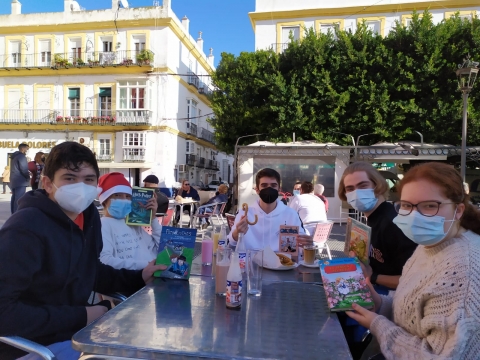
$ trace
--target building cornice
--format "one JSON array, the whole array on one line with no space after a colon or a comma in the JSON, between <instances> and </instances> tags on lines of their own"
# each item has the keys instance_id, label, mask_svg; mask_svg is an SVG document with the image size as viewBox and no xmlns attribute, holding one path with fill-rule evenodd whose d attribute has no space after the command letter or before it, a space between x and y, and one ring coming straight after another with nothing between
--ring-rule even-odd
<instances>
[{"instance_id":1,"label":"building cornice","mask_svg":"<svg viewBox=\"0 0 480 360\"><path fill-rule=\"evenodd\" d=\"M469 7L476 7L480 6L478 0L437 0L439 1L417 2L413 3L391 4L367 6L324 8L280 11L262 12L250 12L249 16L254 32L256 31L256 24L258 21L273 20L296 19L315 17L353 16L358 17L365 15L384 13L400 13L417 11L432 10L439 10L451 11L455 9L462 10Z\"/></svg>"}]
</instances>

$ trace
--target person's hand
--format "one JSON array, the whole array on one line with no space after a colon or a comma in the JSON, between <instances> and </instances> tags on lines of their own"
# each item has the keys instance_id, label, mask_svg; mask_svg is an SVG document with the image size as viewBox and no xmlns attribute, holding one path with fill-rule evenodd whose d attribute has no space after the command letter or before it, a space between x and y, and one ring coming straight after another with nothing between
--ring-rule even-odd
<instances>
[{"instance_id":1,"label":"person's hand","mask_svg":"<svg viewBox=\"0 0 480 360\"><path fill-rule=\"evenodd\" d=\"M245 215L241 217L240 221L236 224L236 228L235 230L237 234L237 241L238 239L238 233L242 233L244 234L248 232L249 226L247 220L247 215Z\"/></svg>"},{"instance_id":2,"label":"person's hand","mask_svg":"<svg viewBox=\"0 0 480 360\"><path fill-rule=\"evenodd\" d=\"M371 311L366 309L355 303L352 304L353 311L346 311L346 314L350 317L355 320L361 325L369 329L370 329L371 325L371 324L375 318L379 315L374 312Z\"/></svg>"},{"instance_id":3,"label":"person's hand","mask_svg":"<svg viewBox=\"0 0 480 360\"><path fill-rule=\"evenodd\" d=\"M367 265L363 263L363 262L359 260L359 262L365 277L369 279L373 272L373 271L370 265ZM356 257L356 254L352 251L350 251L349 254L350 257Z\"/></svg>"},{"instance_id":4,"label":"person's hand","mask_svg":"<svg viewBox=\"0 0 480 360\"><path fill-rule=\"evenodd\" d=\"M92 306L86 307L87 317L87 325L89 324L104 314L108 311L108 308L104 306L100 305L94 305L96 306Z\"/></svg>"},{"instance_id":5,"label":"person's hand","mask_svg":"<svg viewBox=\"0 0 480 360\"><path fill-rule=\"evenodd\" d=\"M375 305L374 310L374 311L378 311L380 308L382 304L382 299L381 297L376 291L371 283L369 278L366 278L367 287L368 286L370 291Z\"/></svg>"},{"instance_id":6,"label":"person's hand","mask_svg":"<svg viewBox=\"0 0 480 360\"><path fill-rule=\"evenodd\" d=\"M153 274L157 271L161 270L165 270L168 266L160 264L159 265L155 265L155 259L148 263L148 265L143 269L142 273L142 277L146 285L147 284L148 284L154 280Z\"/></svg>"},{"instance_id":7,"label":"person's hand","mask_svg":"<svg viewBox=\"0 0 480 360\"><path fill-rule=\"evenodd\" d=\"M298 235L297 238L297 244L301 246L312 245L314 244L313 240L313 236L305 235Z\"/></svg>"},{"instance_id":8,"label":"person's hand","mask_svg":"<svg viewBox=\"0 0 480 360\"><path fill-rule=\"evenodd\" d=\"M156 199L156 197L152 197L154 198L149 199L145 205L145 207L147 210L151 209L153 214L154 215L156 214L158 207L158 203ZM152 221L153 221L155 217L153 216L152 217Z\"/></svg>"}]
</instances>

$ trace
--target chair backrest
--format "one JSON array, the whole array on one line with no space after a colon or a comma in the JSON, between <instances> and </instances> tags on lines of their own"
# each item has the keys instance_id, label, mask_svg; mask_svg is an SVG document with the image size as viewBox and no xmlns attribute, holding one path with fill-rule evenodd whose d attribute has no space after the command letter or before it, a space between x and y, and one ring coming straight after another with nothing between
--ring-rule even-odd
<instances>
[{"instance_id":1,"label":"chair backrest","mask_svg":"<svg viewBox=\"0 0 480 360\"><path fill-rule=\"evenodd\" d=\"M235 222L235 220L236 216L232 214L226 213L225 216L227 220L227 223L229 227L230 230L230 232Z\"/></svg>"},{"instance_id":2,"label":"chair backrest","mask_svg":"<svg viewBox=\"0 0 480 360\"><path fill-rule=\"evenodd\" d=\"M150 236L152 233L152 227L148 226L144 226L142 227L144 231L146 231Z\"/></svg>"},{"instance_id":3,"label":"chair backrest","mask_svg":"<svg viewBox=\"0 0 480 360\"><path fill-rule=\"evenodd\" d=\"M165 216L160 219L162 219L161 224L164 226L168 226L170 223L172 219L174 212L174 208L169 208Z\"/></svg>"},{"instance_id":4,"label":"chair backrest","mask_svg":"<svg viewBox=\"0 0 480 360\"><path fill-rule=\"evenodd\" d=\"M227 202L223 202L223 203L219 203L219 205L221 204L221 206L217 213L220 214L224 215L223 214L225 209L226 203Z\"/></svg>"},{"instance_id":5,"label":"chair backrest","mask_svg":"<svg viewBox=\"0 0 480 360\"><path fill-rule=\"evenodd\" d=\"M4 337L0 337L0 342L4 343L27 352L36 354L40 356L40 358L47 360L57 360L56 356L46 347L27 339L17 336L8 336Z\"/></svg>"},{"instance_id":6,"label":"chair backrest","mask_svg":"<svg viewBox=\"0 0 480 360\"><path fill-rule=\"evenodd\" d=\"M330 234L333 227L334 221L326 221L314 222L304 223L304 227L310 232L310 235L313 235L313 241L318 244L324 244L328 239Z\"/></svg>"}]
</instances>

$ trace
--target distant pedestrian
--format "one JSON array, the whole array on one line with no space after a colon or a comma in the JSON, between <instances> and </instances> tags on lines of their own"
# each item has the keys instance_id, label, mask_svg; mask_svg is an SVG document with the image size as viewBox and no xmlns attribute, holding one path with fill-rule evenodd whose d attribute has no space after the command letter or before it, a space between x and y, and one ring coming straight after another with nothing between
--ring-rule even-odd
<instances>
[{"instance_id":1,"label":"distant pedestrian","mask_svg":"<svg viewBox=\"0 0 480 360\"><path fill-rule=\"evenodd\" d=\"M28 164L27 159L25 154L29 149L29 145L23 143L18 146L19 151L14 152L11 156L10 187L12 191L11 204L11 214L15 213L17 209L17 203L20 198L24 195L26 191L26 187L29 186L30 177L28 169Z\"/></svg>"},{"instance_id":2,"label":"distant pedestrian","mask_svg":"<svg viewBox=\"0 0 480 360\"><path fill-rule=\"evenodd\" d=\"M42 152L37 152L33 161L28 162L28 169L31 173L32 174L30 182L33 191L34 190L38 189L42 171L44 167L45 161L45 154Z\"/></svg>"},{"instance_id":3,"label":"distant pedestrian","mask_svg":"<svg viewBox=\"0 0 480 360\"><path fill-rule=\"evenodd\" d=\"M3 193L1 194L6 194L6 187L8 186L10 190L10 168L9 166L5 166L5 169L2 175L3 189Z\"/></svg>"}]
</instances>

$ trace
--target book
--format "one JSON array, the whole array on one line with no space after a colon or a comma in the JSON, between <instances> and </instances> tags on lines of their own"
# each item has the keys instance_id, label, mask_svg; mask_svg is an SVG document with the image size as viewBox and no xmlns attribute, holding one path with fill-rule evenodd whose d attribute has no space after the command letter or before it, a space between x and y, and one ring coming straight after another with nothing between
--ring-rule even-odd
<instances>
[{"instance_id":1,"label":"book","mask_svg":"<svg viewBox=\"0 0 480 360\"><path fill-rule=\"evenodd\" d=\"M315 227L315 231L313 237L313 242L316 243L321 243L321 244L325 243L328 239L330 234L333 227L333 221L327 221L325 222L317 223Z\"/></svg>"},{"instance_id":2,"label":"book","mask_svg":"<svg viewBox=\"0 0 480 360\"><path fill-rule=\"evenodd\" d=\"M154 197L154 189L141 188L137 187L132 187L132 208L131 212L127 215L126 222L127 225L142 226L150 226L152 219L152 210L145 208L148 201L149 200Z\"/></svg>"},{"instance_id":3,"label":"book","mask_svg":"<svg viewBox=\"0 0 480 360\"><path fill-rule=\"evenodd\" d=\"M374 304L372 296L359 262L358 258L339 258L331 260L325 260L320 263L320 271L329 309L333 312L340 311L352 310L352 303L356 303L361 306L368 309L373 308Z\"/></svg>"},{"instance_id":4,"label":"book","mask_svg":"<svg viewBox=\"0 0 480 360\"><path fill-rule=\"evenodd\" d=\"M358 259L365 264L369 264L369 253L371 234L371 227L356 220L348 217L347 223L346 236L344 248L344 253L348 256L350 252L354 252Z\"/></svg>"},{"instance_id":5,"label":"book","mask_svg":"<svg viewBox=\"0 0 480 360\"><path fill-rule=\"evenodd\" d=\"M154 272L154 276L158 277L180 279L188 280L193 260L197 229L180 228L165 226L163 226L159 245L159 249L156 261L156 265L162 264L167 266L166 270Z\"/></svg>"},{"instance_id":6,"label":"book","mask_svg":"<svg viewBox=\"0 0 480 360\"><path fill-rule=\"evenodd\" d=\"M297 226L281 225L279 233L279 252L289 253L293 255L297 255L297 237L299 233L299 227Z\"/></svg>"}]
</instances>

